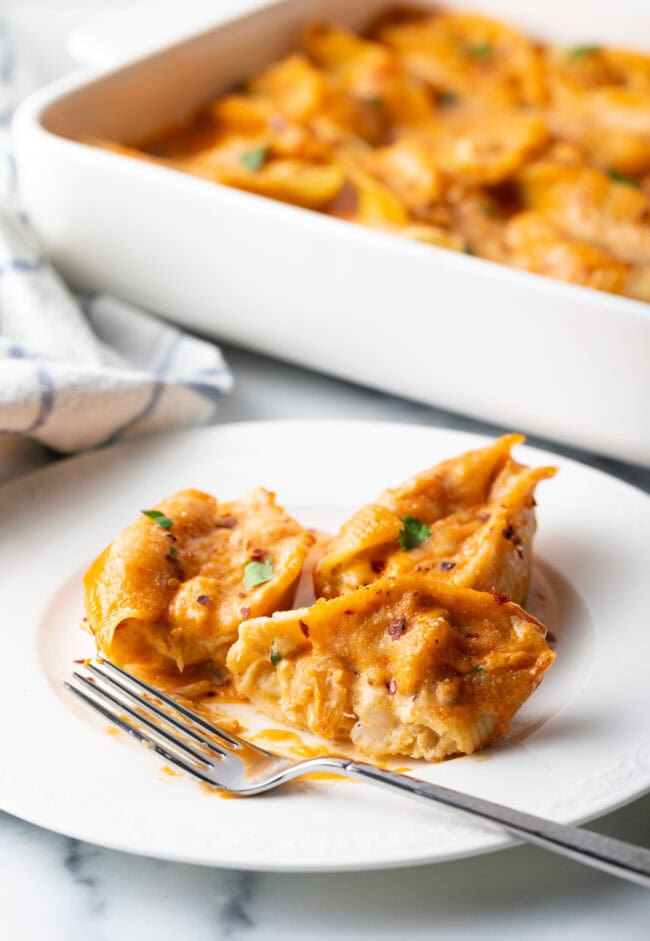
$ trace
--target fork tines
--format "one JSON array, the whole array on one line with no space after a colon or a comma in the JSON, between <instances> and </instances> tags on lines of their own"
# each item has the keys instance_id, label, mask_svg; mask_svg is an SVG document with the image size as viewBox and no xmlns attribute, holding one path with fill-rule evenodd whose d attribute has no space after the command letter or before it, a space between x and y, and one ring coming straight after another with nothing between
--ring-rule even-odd
<instances>
[{"instance_id":1,"label":"fork tines","mask_svg":"<svg viewBox=\"0 0 650 941\"><path fill-rule=\"evenodd\" d=\"M236 771L239 777L242 773L244 752L267 758L269 753L210 723L175 700L109 661L99 659L95 662L86 662L86 674L74 670L71 682L63 683L66 688L123 731L151 747L156 753L188 773L205 782L227 788L228 773Z\"/></svg>"}]
</instances>

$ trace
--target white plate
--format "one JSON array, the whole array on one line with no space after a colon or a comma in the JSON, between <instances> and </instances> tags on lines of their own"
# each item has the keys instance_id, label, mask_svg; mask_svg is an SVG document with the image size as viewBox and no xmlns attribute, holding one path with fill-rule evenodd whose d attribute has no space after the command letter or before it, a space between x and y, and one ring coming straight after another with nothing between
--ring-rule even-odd
<instances>
[{"instance_id":1,"label":"white plate","mask_svg":"<svg viewBox=\"0 0 650 941\"><path fill-rule=\"evenodd\" d=\"M56 464L6 486L0 493L0 629L4 634L0 673L0 709L3 719L3 758L0 764L0 806L8 812L72 836L131 852L174 860L241 868L302 871L384 867L442 860L499 848L510 842L506 836L441 809L429 809L357 783L301 783L263 798L224 801L189 780L164 776L157 757L124 737L108 736L105 725L61 688L73 659L90 651L78 627L82 611L81 574L90 560L138 511L178 488L195 485L228 500L259 483L277 491L280 501L306 524L334 528L351 510L410 473L484 442L476 436L445 430L392 424L316 422L273 422L214 427L114 447ZM603 474L545 452L521 448L522 460L560 464L561 474L540 487L537 555L560 597L561 615L557 660L540 688L519 713L509 738L482 754L437 765L406 761L416 775L564 822L589 819L634 798L650 788L650 640L647 625L649 607L650 501L644 494Z\"/></svg>"}]
</instances>

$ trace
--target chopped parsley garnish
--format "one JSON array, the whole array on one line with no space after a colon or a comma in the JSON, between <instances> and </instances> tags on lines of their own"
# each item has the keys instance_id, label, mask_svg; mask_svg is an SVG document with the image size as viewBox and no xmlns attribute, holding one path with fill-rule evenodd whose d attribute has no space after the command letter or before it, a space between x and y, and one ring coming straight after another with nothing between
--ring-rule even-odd
<instances>
[{"instance_id":1,"label":"chopped parsley garnish","mask_svg":"<svg viewBox=\"0 0 650 941\"><path fill-rule=\"evenodd\" d=\"M240 160L241 164L248 170L252 172L256 172L261 169L265 162L268 154L268 146L260 146L247 151L241 155Z\"/></svg>"},{"instance_id":2,"label":"chopped parsley garnish","mask_svg":"<svg viewBox=\"0 0 650 941\"><path fill-rule=\"evenodd\" d=\"M607 170L607 175L614 181L638 188L639 184L637 180L630 176L614 168Z\"/></svg>"},{"instance_id":3,"label":"chopped parsley garnish","mask_svg":"<svg viewBox=\"0 0 650 941\"><path fill-rule=\"evenodd\" d=\"M172 559L176 559L177 557L177 549L175 546L171 546L169 550L169 555Z\"/></svg>"},{"instance_id":4,"label":"chopped parsley garnish","mask_svg":"<svg viewBox=\"0 0 650 941\"><path fill-rule=\"evenodd\" d=\"M496 218L499 216L499 212L494 204L487 200L480 200L478 204L483 214L489 218Z\"/></svg>"},{"instance_id":5,"label":"chopped parsley garnish","mask_svg":"<svg viewBox=\"0 0 650 941\"><path fill-rule=\"evenodd\" d=\"M596 45L585 45L583 46L577 46L572 48L567 51L567 58L572 62L578 61L595 54L600 51L600 47Z\"/></svg>"},{"instance_id":6,"label":"chopped parsley garnish","mask_svg":"<svg viewBox=\"0 0 650 941\"><path fill-rule=\"evenodd\" d=\"M476 58L485 58L491 55L493 51L493 46L489 43L481 43L483 44L470 45L465 48L468 54Z\"/></svg>"},{"instance_id":7,"label":"chopped parsley garnish","mask_svg":"<svg viewBox=\"0 0 650 941\"><path fill-rule=\"evenodd\" d=\"M405 632L407 628L407 618L405 615L401 615L390 622L387 628L387 632L393 641L398 640Z\"/></svg>"},{"instance_id":8,"label":"chopped parsley garnish","mask_svg":"<svg viewBox=\"0 0 650 941\"><path fill-rule=\"evenodd\" d=\"M142 510L141 513L149 518L157 524L161 528L165 530L169 530L174 522L163 513L157 510Z\"/></svg>"},{"instance_id":9,"label":"chopped parsley garnish","mask_svg":"<svg viewBox=\"0 0 650 941\"><path fill-rule=\"evenodd\" d=\"M272 648L270 654L270 660L273 666L277 666L277 665L282 659L282 654L274 648Z\"/></svg>"},{"instance_id":10,"label":"chopped parsley garnish","mask_svg":"<svg viewBox=\"0 0 650 941\"><path fill-rule=\"evenodd\" d=\"M384 105L384 101L382 97L378 95L374 95L369 97L365 99L366 103L374 107L380 107Z\"/></svg>"},{"instance_id":11,"label":"chopped parsley garnish","mask_svg":"<svg viewBox=\"0 0 650 941\"><path fill-rule=\"evenodd\" d=\"M273 559L269 557L262 561L249 561L244 567L244 579L246 588L250 589L267 582L271 580L273 576Z\"/></svg>"},{"instance_id":12,"label":"chopped parsley garnish","mask_svg":"<svg viewBox=\"0 0 650 941\"><path fill-rule=\"evenodd\" d=\"M450 91L443 91L440 95L439 99L439 103L444 106L450 106L454 105L458 103L459 99L458 95Z\"/></svg>"},{"instance_id":13,"label":"chopped parsley garnish","mask_svg":"<svg viewBox=\"0 0 650 941\"><path fill-rule=\"evenodd\" d=\"M477 673L481 673L485 672L485 668L480 665L478 665L473 668L473 672Z\"/></svg>"},{"instance_id":14,"label":"chopped parsley garnish","mask_svg":"<svg viewBox=\"0 0 650 941\"><path fill-rule=\"evenodd\" d=\"M431 529L427 524L423 523L415 517L407 516L402 519L403 525L399 533L398 540L402 551L409 551L421 545L431 534Z\"/></svg>"}]
</instances>

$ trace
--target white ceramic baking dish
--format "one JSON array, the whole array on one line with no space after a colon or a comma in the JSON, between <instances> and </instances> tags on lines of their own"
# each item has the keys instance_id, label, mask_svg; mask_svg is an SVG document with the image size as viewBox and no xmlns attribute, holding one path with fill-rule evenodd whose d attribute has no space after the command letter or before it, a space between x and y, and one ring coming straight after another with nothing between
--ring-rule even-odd
<instances>
[{"instance_id":1,"label":"white ceramic baking dish","mask_svg":"<svg viewBox=\"0 0 650 941\"><path fill-rule=\"evenodd\" d=\"M78 143L73 139L87 134L132 143L189 115L210 98L299 45L303 27L313 21L334 21L358 28L387 4L387 0L283 0L111 70L87 70L36 93L20 108L15 124L19 178L26 209L46 248L65 275L83 288L111 291L199 331L378 388L629 461L650 465L650 306L552 280L367 229ZM468 7L501 16L542 38L565 42L648 43L645 2L608 3L556 0L524 5L516 0L450 0L446 6Z\"/></svg>"}]
</instances>

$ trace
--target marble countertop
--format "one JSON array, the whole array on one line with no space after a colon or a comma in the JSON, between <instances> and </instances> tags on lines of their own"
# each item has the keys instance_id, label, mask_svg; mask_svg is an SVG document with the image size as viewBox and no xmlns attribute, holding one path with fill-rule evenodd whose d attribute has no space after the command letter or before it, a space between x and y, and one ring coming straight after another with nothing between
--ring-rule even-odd
<instances>
[{"instance_id":1,"label":"marble countertop","mask_svg":"<svg viewBox=\"0 0 650 941\"><path fill-rule=\"evenodd\" d=\"M50 938L56 941L117 941L155 936L157 941L235 939L270 941L277 939L392 938L473 938L486 934L502 939L579 938L647 939L650 920L650 892L528 846L456 862L384 872L313 875L243 873L162 862L107 850L54 834L0 812L0 906L3 937L10 941ZM236 378L235 392L223 404L221 420L312 417L367 418L413 422L494 433L498 428L347 384L238 350L224 349ZM68 30L102 12L128 3L105 0L59 0L6 0L0 12L0 28L15 30L21 47L32 49L43 81L74 67L64 48ZM650 795L592 824L603 833L650 846ZM561 448L557 449L650 491L650 472ZM36 448L22 448L15 453L13 471L42 463L47 457Z\"/></svg>"}]
</instances>

